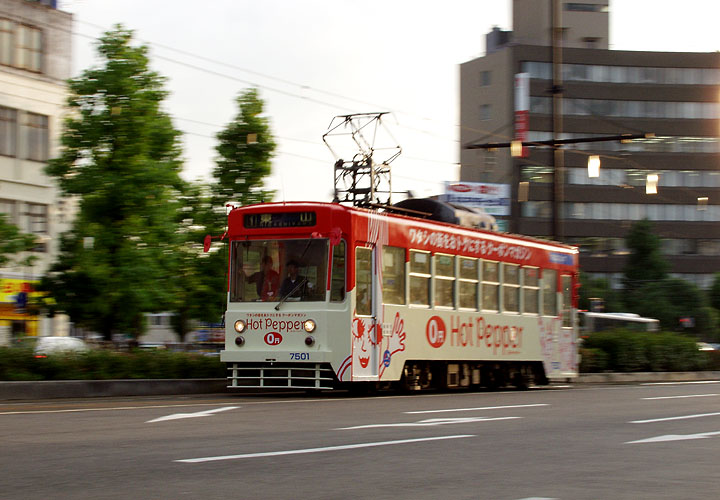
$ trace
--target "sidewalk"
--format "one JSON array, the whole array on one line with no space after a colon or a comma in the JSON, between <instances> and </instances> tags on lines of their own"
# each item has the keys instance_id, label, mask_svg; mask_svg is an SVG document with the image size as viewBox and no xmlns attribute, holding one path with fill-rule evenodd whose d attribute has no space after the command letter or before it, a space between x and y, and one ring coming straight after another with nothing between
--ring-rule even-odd
<instances>
[{"instance_id":1,"label":"sidewalk","mask_svg":"<svg viewBox=\"0 0 720 500\"><path fill-rule=\"evenodd\" d=\"M123 380L90 380L38 381L0 381L0 400L21 400L104 397L198 394L234 393L227 388L227 379L181 379L143 380L125 379ZM581 374L577 379L571 379L570 383L575 385L594 384L624 384L703 381L720 381L720 371L707 371L703 372L650 372L628 373L601 373Z\"/></svg>"}]
</instances>

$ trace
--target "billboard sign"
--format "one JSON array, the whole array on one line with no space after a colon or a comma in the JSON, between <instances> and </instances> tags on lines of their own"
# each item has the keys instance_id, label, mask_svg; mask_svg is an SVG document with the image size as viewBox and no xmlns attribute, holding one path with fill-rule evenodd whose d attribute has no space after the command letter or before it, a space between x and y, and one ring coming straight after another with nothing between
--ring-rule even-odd
<instances>
[{"instance_id":1,"label":"billboard sign","mask_svg":"<svg viewBox=\"0 0 720 500\"><path fill-rule=\"evenodd\" d=\"M477 208L481 208L488 214L495 216L510 216L510 209L511 193L509 184L482 183L472 182L453 182L445 181L445 192L441 201Z\"/></svg>"}]
</instances>

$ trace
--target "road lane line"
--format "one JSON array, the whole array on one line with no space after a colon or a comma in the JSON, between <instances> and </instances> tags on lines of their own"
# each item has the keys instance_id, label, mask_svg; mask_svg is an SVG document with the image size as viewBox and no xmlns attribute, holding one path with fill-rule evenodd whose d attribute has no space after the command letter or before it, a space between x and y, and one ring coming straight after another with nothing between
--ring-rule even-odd
<instances>
[{"instance_id":1,"label":"road lane line","mask_svg":"<svg viewBox=\"0 0 720 500\"><path fill-rule=\"evenodd\" d=\"M652 386L675 385L683 385L706 384L716 384L720 383L720 380L712 380L708 381L696 381L674 382L666 382L644 383L639 384L642 386Z\"/></svg>"},{"instance_id":2,"label":"road lane line","mask_svg":"<svg viewBox=\"0 0 720 500\"><path fill-rule=\"evenodd\" d=\"M686 440L705 439L717 436L720 436L720 431L716 431L714 432L710 432L694 434L682 435L665 435L644 439L633 441L626 442L625 444L636 444L647 443L662 442Z\"/></svg>"},{"instance_id":3,"label":"road lane line","mask_svg":"<svg viewBox=\"0 0 720 500\"><path fill-rule=\"evenodd\" d=\"M227 460L268 457L290 455L316 453L375 447L434 441L476 437L476 435L452 435L450 436L443 436L378 442L374 442L314 448L267 452L208 457L174 460L174 462L189 463L200 463Z\"/></svg>"},{"instance_id":4,"label":"road lane line","mask_svg":"<svg viewBox=\"0 0 720 500\"><path fill-rule=\"evenodd\" d=\"M651 423L669 421L678 420L699 418L713 416L719 416L720 413L708 413L704 414L697 414L671 417L652 419L632 421L628 423L638 424Z\"/></svg>"},{"instance_id":5,"label":"road lane line","mask_svg":"<svg viewBox=\"0 0 720 500\"><path fill-rule=\"evenodd\" d=\"M697 394L695 395L690 395L672 396L656 397L652 397L640 398L643 400L656 400L673 399L692 398L707 397L720 396L720 394Z\"/></svg>"},{"instance_id":6,"label":"road lane line","mask_svg":"<svg viewBox=\"0 0 720 500\"><path fill-rule=\"evenodd\" d=\"M191 413L179 413L165 416L146 421L146 423L152 423L164 421L181 419L190 418L194 418L205 417L210 416L216 413L241 408L238 406L231 406L227 407L223 407L214 409Z\"/></svg>"},{"instance_id":7,"label":"road lane line","mask_svg":"<svg viewBox=\"0 0 720 500\"><path fill-rule=\"evenodd\" d=\"M406 414L423 414L436 413L453 412L476 411L488 410L501 409L512 409L517 408L536 407L551 406L548 404L527 404L523 405L496 406L488 407L462 408L445 409L435 410L411 411L403 412Z\"/></svg>"},{"instance_id":8,"label":"road lane line","mask_svg":"<svg viewBox=\"0 0 720 500\"><path fill-rule=\"evenodd\" d=\"M420 427L444 425L459 424L481 422L505 420L515 419L519 419L524 417L509 416L505 417L475 417L457 418L435 419L429 419L416 422L389 423L387 424L370 424L334 429L335 430L351 430L377 428L398 427Z\"/></svg>"}]
</instances>

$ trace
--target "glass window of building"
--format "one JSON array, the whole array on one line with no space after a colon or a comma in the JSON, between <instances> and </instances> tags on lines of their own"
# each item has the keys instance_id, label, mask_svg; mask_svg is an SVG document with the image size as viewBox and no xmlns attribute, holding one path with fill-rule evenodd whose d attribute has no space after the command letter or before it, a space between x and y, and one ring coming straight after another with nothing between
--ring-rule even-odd
<instances>
[{"instance_id":1,"label":"glass window of building","mask_svg":"<svg viewBox=\"0 0 720 500\"><path fill-rule=\"evenodd\" d=\"M27 149L25 158L29 160L39 161L43 162L48 160L49 141L48 120L47 116L29 112L25 113L24 126L22 132L24 135Z\"/></svg>"},{"instance_id":2,"label":"glass window of building","mask_svg":"<svg viewBox=\"0 0 720 500\"><path fill-rule=\"evenodd\" d=\"M9 156L16 156L17 111L14 109L0 106L0 155Z\"/></svg>"}]
</instances>

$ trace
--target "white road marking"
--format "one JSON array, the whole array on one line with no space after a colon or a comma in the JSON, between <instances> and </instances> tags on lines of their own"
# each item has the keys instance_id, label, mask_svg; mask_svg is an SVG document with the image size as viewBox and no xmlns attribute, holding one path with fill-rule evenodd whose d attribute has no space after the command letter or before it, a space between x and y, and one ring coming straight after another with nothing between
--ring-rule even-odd
<instances>
[{"instance_id":1,"label":"white road marking","mask_svg":"<svg viewBox=\"0 0 720 500\"><path fill-rule=\"evenodd\" d=\"M413 411L403 412L409 414L419 414L436 413L453 412L476 411L488 410L501 409L522 408L529 407L536 407L549 406L549 404L528 404L524 405L497 406L489 407L461 408L447 409L433 410Z\"/></svg>"},{"instance_id":2,"label":"white road marking","mask_svg":"<svg viewBox=\"0 0 720 500\"><path fill-rule=\"evenodd\" d=\"M631 421L628 423L638 424L651 423L667 421L688 419L699 418L713 416L719 416L720 413L707 413L705 414L698 414L681 416L662 418L643 420Z\"/></svg>"},{"instance_id":3,"label":"white road marking","mask_svg":"<svg viewBox=\"0 0 720 500\"><path fill-rule=\"evenodd\" d=\"M665 435L639 440L626 442L625 444L652 443L657 442L679 441L684 440L705 439L717 436L720 436L720 430L715 432L710 432L694 434L682 435Z\"/></svg>"},{"instance_id":4,"label":"white road marking","mask_svg":"<svg viewBox=\"0 0 720 500\"><path fill-rule=\"evenodd\" d=\"M190 463L198 463L227 460L268 457L290 455L315 453L365 448L423 442L476 437L476 435L452 435L450 436L444 436L377 442L363 443L315 448L255 453L232 455L175 460L175 462Z\"/></svg>"},{"instance_id":5,"label":"white road marking","mask_svg":"<svg viewBox=\"0 0 720 500\"><path fill-rule=\"evenodd\" d=\"M207 417L219 412L231 410L241 408L238 406L232 406L228 407L224 407L192 413L181 413L169 415L146 421L146 423L151 423L163 421L174 420L179 419L190 418Z\"/></svg>"},{"instance_id":6,"label":"white road marking","mask_svg":"<svg viewBox=\"0 0 720 500\"><path fill-rule=\"evenodd\" d=\"M333 429L336 430L351 430L377 428L398 427L421 427L468 423L494 421L501 420L519 419L523 417L510 416L508 417L496 417L492 418L486 417L467 417L463 418L429 419L416 422L391 423L387 424L371 424Z\"/></svg>"},{"instance_id":7,"label":"white road marking","mask_svg":"<svg viewBox=\"0 0 720 500\"><path fill-rule=\"evenodd\" d=\"M666 382L646 383L642 383L639 385L645 386L649 386L678 385L682 385L705 384L716 384L720 383L720 380L712 380L710 381L696 381L674 382Z\"/></svg>"},{"instance_id":8,"label":"white road marking","mask_svg":"<svg viewBox=\"0 0 720 500\"><path fill-rule=\"evenodd\" d=\"M652 397L640 398L643 400L654 400L675 399L690 398L709 397L720 396L720 394L698 394L696 395L688 395L674 396L656 397Z\"/></svg>"},{"instance_id":9,"label":"white road marking","mask_svg":"<svg viewBox=\"0 0 720 500\"><path fill-rule=\"evenodd\" d=\"M0 415L29 414L69 413L104 411L135 410L149 409L168 408L193 407L202 406L214 406L227 403L196 403L192 404L181 404L159 405L133 406L110 407L104 408L85 408L73 409L51 410L27 410L0 412Z\"/></svg>"}]
</instances>

